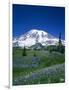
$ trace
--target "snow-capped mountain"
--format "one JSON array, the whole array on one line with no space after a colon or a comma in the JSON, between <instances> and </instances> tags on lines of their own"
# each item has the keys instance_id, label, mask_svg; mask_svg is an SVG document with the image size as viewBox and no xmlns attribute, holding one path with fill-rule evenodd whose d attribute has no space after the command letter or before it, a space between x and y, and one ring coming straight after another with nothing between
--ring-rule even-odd
<instances>
[{"instance_id":1,"label":"snow-capped mountain","mask_svg":"<svg viewBox=\"0 0 69 90\"><path fill-rule=\"evenodd\" d=\"M18 37L15 37L13 40L13 46L16 47L14 46L25 47L23 46L29 47L36 44L36 43L40 43L44 46L48 45L46 46L51 45L56 45L57 44L59 39L46 32L42 30L33 29L24 34ZM64 41L62 40L63 45L64 43Z\"/></svg>"}]
</instances>

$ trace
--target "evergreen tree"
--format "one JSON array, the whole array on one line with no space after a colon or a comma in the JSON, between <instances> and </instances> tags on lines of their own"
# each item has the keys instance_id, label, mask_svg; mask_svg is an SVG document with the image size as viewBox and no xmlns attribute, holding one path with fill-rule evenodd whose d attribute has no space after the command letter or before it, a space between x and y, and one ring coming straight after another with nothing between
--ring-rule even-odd
<instances>
[{"instance_id":1,"label":"evergreen tree","mask_svg":"<svg viewBox=\"0 0 69 90\"><path fill-rule=\"evenodd\" d=\"M33 56L36 57L36 53L34 52Z\"/></svg>"},{"instance_id":2,"label":"evergreen tree","mask_svg":"<svg viewBox=\"0 0 69 90\"><path fill-rule=\"evenodd\" d=\"M61 33L59 33L59 37L58 46L57 50L60 52L61 52L61 44L62 46L61 39Z\"/></svg>"},{"instance_id":3,"label":"evergreen tree","mask_svg":"<svg viewBox=\"0 0 69 90\"><path fill-rule=\"evenodd\" d=\"M65 52L65 48L64 50L65 47L62 45L61 36L61 32L59 35L59 39L58 50L59 52L64 53Z\"/></svg>"},{"instance_id":4,"label":"evergreen tree","mask_svg":"<svg viewBox=\"0 0 69 90\"><path fill-rule=\"evenodd\" d=\"M61 32L59 35L59 47L63 46L62 45L61 36Z\"/></svg>"},{"instance_id":5,"label":"evergreen tree","mask_svg":"<svg viewBox=\"0 0 69 90\"><path fill-rule=\"evenodd\" d=\"M26 49L24 45L22 56L26 56L27 54L26 53Z\"/></svg>"},{"instance_id":6,"label":"evergreen tree","mask_svg":"<svg viewBox=\"0 0 69 90\"><path fill-rule=\"evenodd\" d=\"M36 57L36 50L34 50L33 56Z\"/></svg>"}]
</instances>

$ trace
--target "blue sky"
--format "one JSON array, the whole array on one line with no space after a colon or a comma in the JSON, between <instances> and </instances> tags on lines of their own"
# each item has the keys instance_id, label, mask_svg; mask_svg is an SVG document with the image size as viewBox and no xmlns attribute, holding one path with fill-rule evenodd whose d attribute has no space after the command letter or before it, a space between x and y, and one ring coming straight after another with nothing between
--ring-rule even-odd
<instances>
[{"instance_id":1,"label":"blue sky","mask_svg":"<svg viewBox=\"0 0 69 90\"><path fill-rule=\"evenodd\" d=\"M43 30L51 34L56 37L60 37L59 36L60 31L62 35L62 39L65 39L65 8L63 7L54 7L48 6L50 7L46 6L39 6L25 5L13 4L13 37L21 35L28 31L32 29L38 29Z\"/></svg>"}]
</instances>

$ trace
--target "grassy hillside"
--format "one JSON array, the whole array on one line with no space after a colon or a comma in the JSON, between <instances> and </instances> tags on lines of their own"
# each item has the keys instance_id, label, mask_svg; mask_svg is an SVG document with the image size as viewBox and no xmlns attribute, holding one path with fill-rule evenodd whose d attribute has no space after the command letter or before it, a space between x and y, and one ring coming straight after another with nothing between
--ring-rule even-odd
<instances>
[{"instance_id":1,"label":"grassy hillside","mask_svg":"<svg viewBox=\"0 0 69 90\"><path fill-rule=\"evenodd\" d=\"M53 83L57 82L56 83L60 82L64 82L64 75L65 77L64 73L65 75L64 71L64 67L62 67L62 66L65 61L65 55L61 53L57 52L54 51L50 53L49 51L45 50L26 50L27 56L22 56L23 50L24 49L18 48L13 48L13 84L15 85L30 84L46 83ZM41 72L45 69L49 68L49 66L50 68L51 66L52 70L49 69L49 72L51 72L52 72L53 76L52 77L51 73L49 75L49 76L46 74L45 73L40 75L38 72L40 71ZM32 80L32 78L33 78L36 76L32 77L30 76L34 73L38 73L39 75L38 77L38 74L36 78ZM56 69L56 67L53 65L57 65L58 68ZM53 71L53 67L56 72L54 71L54 73L52 71ZM29 77L25 79L24 77L27 76ZM59 68L59 64L60 64L60 68ZM60 73L59 70L57 70L60 69ZM32 81L32 82L30 81L31 79ZM28 79L31 78L30 80Z\"/></svg>"}]
</instances>

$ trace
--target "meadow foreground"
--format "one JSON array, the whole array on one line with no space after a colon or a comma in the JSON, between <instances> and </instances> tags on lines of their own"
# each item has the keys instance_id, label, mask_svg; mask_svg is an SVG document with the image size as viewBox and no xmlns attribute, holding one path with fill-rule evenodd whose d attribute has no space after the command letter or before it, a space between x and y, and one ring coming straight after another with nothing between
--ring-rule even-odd
<instances>
[{"instance_id":1,"label":"meadow foreground","mask_svg":"<svg viewBox=\"0 0 69 90\"><path fill-rule=\"evenodd\" d=\"M26 56L22 56L22 52L23 50L18 48L14 48L13 51L13 85L25 85L34 84L38 84L53 83L60 83L65 81L65 64L64 66L65 59L65 55L61 53L57 52L54 51L50 53L49 51L41 50L35 50L37 51L33 50L29 50L25 51L27 52L27 55ZM35 56L34 54L35 52Z\"/></svg>"}]
</instances>

